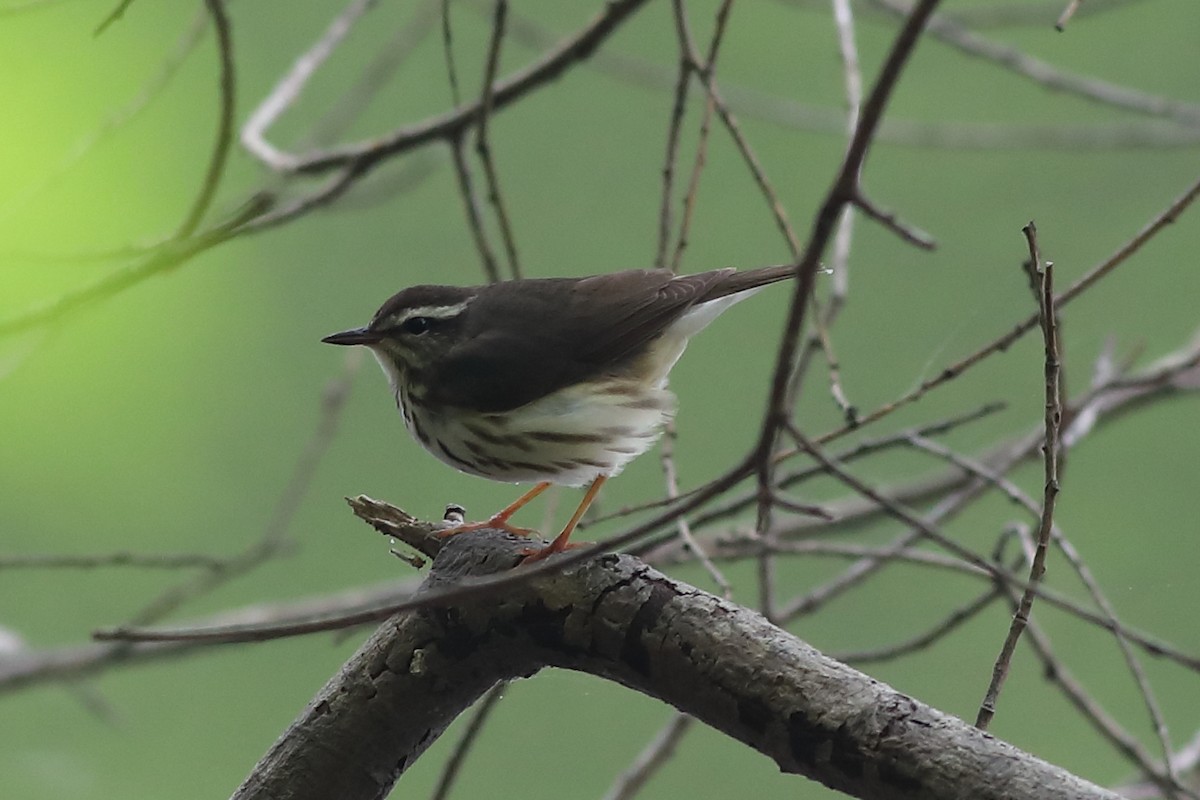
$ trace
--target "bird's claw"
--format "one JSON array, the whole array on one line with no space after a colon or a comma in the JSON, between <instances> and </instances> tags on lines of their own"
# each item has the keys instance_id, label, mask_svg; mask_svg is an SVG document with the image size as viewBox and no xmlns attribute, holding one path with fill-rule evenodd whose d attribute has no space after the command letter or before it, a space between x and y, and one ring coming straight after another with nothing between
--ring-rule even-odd
<instances>
[{"instance_id":1,"label":"bird's claw","mask_svg":"<svg viewBox=\"0 0 1200 800\"><path fill-rule=\"evenodd\" d=\"M437 532L437 538L445 538L452 535L486 529L494 529L503 531L513 535L529 538L537 533L531 529L519 527L509 524L506 519L495 517L487 520L456 525Z\"/></svg>"}]
</instances>

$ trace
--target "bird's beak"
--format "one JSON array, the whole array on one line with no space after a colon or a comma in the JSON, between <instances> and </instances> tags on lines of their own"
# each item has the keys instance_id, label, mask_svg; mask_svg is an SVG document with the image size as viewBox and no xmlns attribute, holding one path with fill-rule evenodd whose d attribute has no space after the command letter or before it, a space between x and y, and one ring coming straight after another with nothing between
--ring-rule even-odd
<instances>
[{"instance_id":1,"label":"bird's beak","mask_svg":"<svg viewBox=\"0 0 1200 800\"><path fill-rule=\"evenodd\" d=\"M383 339L382 334L364 327L347 330L332 334L323 338L321 342L338 345L374 345Z\"/></svg>"}]
</instances>

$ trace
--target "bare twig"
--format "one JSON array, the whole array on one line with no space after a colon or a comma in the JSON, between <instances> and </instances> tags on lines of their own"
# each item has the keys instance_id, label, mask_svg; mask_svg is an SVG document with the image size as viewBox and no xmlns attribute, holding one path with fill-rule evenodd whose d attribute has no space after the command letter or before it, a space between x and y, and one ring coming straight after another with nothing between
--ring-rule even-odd
<instances>
[{"instance_id":1,"label":"bare twig","mask_svg":"<svg viewBox=\"0 0 1200 800\"><path fill-rule=\"evenodd\" d=\"M131 99L111 113L93 130L78 138L57 164L30 184L24 187L0 206L0 218L4 218L53 186L94 150L136 117L158 98L178 73L181 66L194 51L207 29L210 17L207 10L200 10L158 68ZM9 255L14 260L65 261L88 261L143 256L149 247L126 247L79 254L57 255L53 254L23 253ZM0 11L0 16L7 12L7 8Z\"/></svg>"},{"instance_id":2,"label":"bare twig","mask_svg":"<svg viewBox=\"0 0 1200 800\"><path fill-rule=\"evenodd\" d=\"M944 639L956 629L977 615L1003 595L1003 590L994 587L983 592L960 607L953 610L942 619L921 633L895 644L866 650L835 653L829 655L840 661L851 664L861 665L865 663L887 661L921 651Z\"/></svg>"},{"instance_id":3,"label":"bare twig","mask_svg":"<svg viewBox=\"0 0 1200 800\"><path fill-rule=\"evenodd\" d=\"M796 266L798 278L795 282L789 313L777 352L770 393L757 442L750 456L755 469L759 495L758 517L760 524L769 513L769 491L773 476L772 456L778 434L788 423L790 416L785 404L800 334L803 327L806 307L812 294L821 258L844 207L855 195L862 166L889 99L904 66L915 47L926 20L938 4L938 0L922 0L909 18L894 42L877 81L868 98L840 169L821 206L811 235Z\"/></svg>"},{"instance_id":4,"label":"bare twig","mask_svg":"<svg viewBox=\"0 0 1200 800\"><path fill-rule=\"evenodd\" d=\"M360 609L267 629L257 625L234 625L200 629L147 629L128 626L94 632L94 637L100 640L130 642L176 641L200 641L216 643L228 643L240 641L260 641L341 629L350 626L383 620L402 610L447 605L467 599L493 595L536 578L589 560L607 552L611 552L644 538L719 495L754 472L752 464L745 459L672 508L643 523L600 543L574 549L517 570L464 581L442 589L433 590L393 603ZM387 504L360 496L349 501L357 514L376 525L377 515L400 516L404 524L386 533L416 545L405 536L433 543L443 541L435 535L442 526L422 522Z\"/></svg>"},{"instance_id":5,"label":"bare twig","mask_svg":"<svg viewBox=\"0 0 1200 800\"><path fill-rule=\"evenodd\" d=\"M358 163L369 171L388 158L438 140L449 140L477 122L480 104L474 103L396 130L389 134L349 145L297 155L280 151L264 143L256 148L256 155L273 168L283 172L318 173L339 169L350 163ZM499 111L529 92L546 85L574 63L586 59L634 12L646 4L648 0L616 0L605 6L602 12L573 35L559 42L538 60L494 84L493 112Z\"/></svg>"},{"instance_id":6,"label":"bare twig","mask_svg":"<svg viewBox=\"0 0 1200 800\"><path fill-rule=\"evenodd\" d=\"M222 0L205 0L205 5L213 21L220 62L219 77L219 116L214 146L200 190L187 214L174 235L179 239L186 239L193 234L211 206L225 169L232 143L235 108L236 79L234 67L231 26Z\"/></svg>"},{"instance_id":7,"label":"bare twig","mask_svg":"<svg viewBox=\"0 0 1200 800\"><path fill-rule=\"evenodd\" d=\"M853 138L861 111L863 95L863 84L855 32L855 23L850 0L833 0L832 6L839 51L842 61L843 84L846 101L846 133L848 140ZM834 238L833 253L830 265L832 271L834 288L829 302L829 319L824 320L826 325L831 324L846 297L848 286L849 257L853 235L855 209L853 205L847 205L842 211Z\"/></svg>"},{"instance_id":8,"label":"bare twig","mask_svg":"<svg viewBox=\"0 0 1200 800\"><path fill-rule=\"evenodd\" d=\"M377 0L351 0L344 10L333 19L323 34L311 48L296 59L291 68L249 116L241 131L241 141L246 150L272 169L283 170L290 161L290 157L270 144L265 137L266 131L298 98L310 79L342 42L355 23L376 4Z\"/></svg>"},{"instance_id":9,"label":"bare twig","mask_svg":"<svg viewBox=\"0 0 1200 800\"><path fill-rule=\"evenodd\" d=\"M499 282L501 278L495 256L488 240L484 225L482 208L471 178L469 166L464 155L465 142L460 138L453 141L450 145L457 183L467 217L468 227L472 234L485 276L489 283Z\"/></svg>"},{"instance_id":10,"label":"bare twig","mask_svg":"<svg viewBox=\"0 0 1200 800\"><path fill-rule=\"evenodd\" d=\"M99 674L118 666L148 662L187 655L196 649L196 643L164 643L115 647L109 644L88 643L31 650L18 659L0 660L0 694L50 682L73 681ZM269 626L308 618L340 609L378 605L411 594L417 582L391 580L382 584L355 587L332 593L279 603L259 603L220 612L192 622L197 627L217 627L236 623Z\"/></svg>"},{"instance_id":11,"label":"bare twig","mask_svg":"<svg viewBox=\"0 0 1200 800\"><path fill-rule=\"evenodd\" d=\"M692 553L719 588L723 597L727 599L732 599L732 585L721 571L713 562L704 549L696 540L686 519L681 516L676 521L678 533L686 548ZM660 445L661 453L661 461L666 487L666 494L669 499L678 498L679 490L677 473L674 458L674 446L677 436L673 423L669 425Z\"/></svg>"},{"instance_id":12,"label":"bare twig","mask_svg":"<svg viewBox=\"0 0 1200 800\"><path fill-rule=\"evenodd\" d=\"M798 258L801 251L801 243L792 226L782 202L767 176L765 170L743 131L740 124L719 89L714 76L710 74L703 74L702 78L716 111L720 117L756 184L767 203L776 226L786 243L793 258Z\"/></svg>"},{"instance_id":13,"label":"bare twig","mask_svg":"<svg viewBox=\"0 0 1200 800\"><path fill-rule=\"evenodd\" d=\"M873 203L859 188L852 199L853 204L865 213L868 217L882 225L905 241L923 250L934 250L937 242L928 234L900 220L895 213L883 210Z\"/></svg>"},{"instance_id":14,"label":"bare twig","mask_svg":"<svg viewBox=\"0 0 1200 800\"><path fill-rule=\"evenodd\" d=\"M237 211L233 216L210 229L184 240L170 240L150 252L140 261L123 267L88 284L65 293L47 302L0 321L0 338L29 330L41 325L57 321L92 304L106 300L151 276L179 266L198 254L230 238L250 219L260 215L269 199L257 197Z\"/></svg>"},{"instance_id":15,"label":"bare twig","mask_svg":"<svg viewBox=\"0 0 1200 800\"><path fill-rule=\"evenodd\" d=\"M1190 186L1163 211L1154 217L1128 241L1123 244L1110 256L1081 277L1054 299L1054 306L1060 309L1126 261L1156 235L1179 218L1200 195L1200 180ZM1003 334L969 355L943 369L934 377L924 381L909 393L868 413L861 418L860 425L870 424L920 399L930 391L958 377L990 356L1003 351L1038 324L1039 316L1034 313ZM849 433L855 427L845 426L822 437L819 442L824 443Z\"/></svg>"},{"instance_id":16,"label":"bare twig","mask_svg":"<svg viewBox=\"0 0 1200 800\"><path fill-rule=\"evenodd\" d=\"M500 682L490 689L479 702L470 720L445 764L431 800L445 800L449 797L454 783L464 763L480 733L495 707L503 697L508 686L508 682Z\"/></svg>"},{"instance_id":17,"label":"bare twig","mask_svg":"<svg viewBox=\"0 0 1200 800\"><path fill-rule=\"evenodd\" d=\"M121 19L132 4L133 0L121 0L118 4L97 26L93 32L94 37L102 34L113 24Z\"/></svg>"},{"instance_id":18,"label":"bare twig","mask_svg":"<svg viewBox=\"0 0 1200 800\"><path fill-rule=\"evenodd\" d=\"M613 785L605 795L603 800L629 800L637 795L655 773L670 759L679 743L695 721L691 716L677 711L651 741L646 746L631 765L617 778Z\"/></svg>"},{"instance_id":19,"label":"bare twig","mask_svg":"<svg viewBox=\"0 0 1200 800\"><path fill-rule=\"evenodd\" d=\"M280 496L259 538L241 552L231 557L218 569L213 569L190 580L169 588L144 606L131 620L132 625L144 625L162 618L186 602L252 570L267 560L285 551L287 547L287 533L294 516L307 493L317 469L332 440L353 381L361 366L363 356L355 350L346 354L342 374L327 383L321 399L321 413L313 434L298 458L289 481Z\"/></svg>"},{"instance_id":20,"label":"bare twig","mask_svg":"<svg viewBox=\"0 0 1200 800\"><path fill-rule=\"evenodd\" d=\"M1062 7L1063 0L1043 0L1015 5L1002 1L995 3L968 8L957 9L949 16L961 25L976 28L1028 26L1043 27ZM1082 5L1077 17L1097 16L1145 1L1141 0L1090 0L1086 6Z\"/></svg>"},{"instance_id":21,"label":"bare twig","mask_svg":"<svg viewBox=\"0 0 1200 800\"><path fill-rule=\"evenodd\" d=\"M1194 127L1155 119L1083 124L962 123L903 119L892 116L878 129L877 141L940 151L950 149L995 151L999 150L1062 149L1073 151L1121 148L1168 148L1193 147L1200 138L1200 131ZM758 119L784 127L837 136L845 136L845 114L825 107L801 103L791 98L772 95L752 87L726 83L722 88L729 107L743 117ZM592 68L623 83L665 93L675 91L679 73L660 64L623 53L606 51L597 53L587 64ZM547 47L557 41L558 35L540 25L533 19L512 13L509 27L514 38L534 47ZM1058 7L1038 18L1036 24L1043 25L1058 11ZM966 8L952 15L955 20L969 13ZM828 5L829 0L810 0L811 4ZM703 87L694 86L694 92L703 93ZM862 10L870 12L873 8L865 5ZM1018 6L1021 13L1030 6Z\"/></svg>"},{"instance_id":22,"label":"bare twig","mask_svg":"<svg viewBox=\"0 0 1200 800\"><path fill-rule=\"evenodd\" d=\"M1052 539L1062 552L1084 585L1100 613L1088 621L1101 625L1112 633L1147 708L1148 716L1165 752L1170 753L1169 737L1163 715L1151 686L1124 627L1117 619L1115 610L1071 541L1054 525L1051 530ZM953 463L972 475L982 478L1003 492L1010 500L1026 509L1036 521L1042 518L1041 508L1015 484L981 464L956 453L923 437L913 436L910 441L916 447ZM1155 654L1157 648L1144 642L1135 642Z\"/></svg>"},{"instance_id":23,"label":"bare twig","mask_svg":"<svg viewBox=\"0 0 1200 800\"><path fill-rule=\"evenodd\" d=\"M1003 410L1005 406L1001 403L990 403L969 412L873 439L863 441L857 445L838 452L835 456L840 463L848 463L868 455L903 445L910 435L916 433L928 436L940 435ZM756 500L756 495L752 492L734 498L730 501L699 516L694 521L695 528L715 521L732 516L752 505ZM589 525L647 510L668 505L672 502L669 497L625 508L589 521ZM785 489L824 473L819 466L811 466L782 476L776 483L776 488ZM792 457L802 451L796 450L780 453L777 463L781 463L785 457ZM687 497L691 492L686 492L680 496ZM843 519L845 515L836 515L838 519ZM587 527L581 523L579 529Z\"/></svg>"},{"instance_id":24,"label":"bare twig","mask_svg":"<svg viewBox=\"0 0 1200 800\"><path fill-rule=\"evenodd\" d=\"M690 228L698 194L700 179L707 162L707 152L715 99L710 95L703 112L699 129L695 155L683 203L683 211L669 268L674 272L678 272L688 243ZM714 29L706 58L700 55L692 37L684 3L678 0L673 5L677 37L682 56L689 63L689 71L702 77L714 71L732 0L724 0L717 13Z\"/></svg>"},{"instance_id":25,"label":"bare twig","mask_svg":"<svg viewBox=\"0 0 1200 800\"><path fill-rule=\"evenodd\" d=\"M731 0L726 0L719 9L707 56L702 58L691 36L685 19L677 18L677 28L681 44L696 76L707 95L704 116L702 121L696 161L686 200L685 213L673 261L673 269L677 270L683 250L686 246L686 227L690 220L700 173L703 167L712 114L717 112L756 183L767 201L776 225L785 239L793 259L798 257L801 243L792 228L782 204L758 158L741 129L740 125L722 96L716 81L715 65L720 43L724 34L732 4Z\"/></svg>"},{"instance_id":26,"label":"bare twig","mask_svg":"<svg viewBox=\"0 0 1200 800\"><path fill-rule=\"evenodd\" d=\"M158 554L123 552L92 555L62 554L0 555L0 569L90 569L116 567L127 567L157 569L220 569L227 559L203 554Z\"/></svg>"},{"instance_id":27,"label":"bare twig","mask_svg":"<svg viewBox=\"0 0 1200 800\"><path fill-rule=\"evenodd\" d=\"M1143 775L1157 786L1168 797L1184 796L1195 798L1196 794L1180 787L1167 772L1159 768L1137 739L1103 708L1054 654L1049 638L1036 622L1031 620L1027 628L1028 637L1032 650L1043 664L1042 674L1061 689L1064 695L1097 732L1127 759L1141 770ZM1010 594L1010 601L1015 605L1019 602L1015 594Z\"/></svg>"},{"instance_id":28,"label":"bare twig","mask_svg":"<svg viewBox=\"0 0 1200 800\"><path fill-rule=\"evenodd\" d=\"M1200 120L1200 106L1152 95L1100 80L1064 71L1049 63L1036 58L1014 47L996 44L974 33L946 16L936 15L929 22L928 31L931 36L959 50L964 54L989 61L1040 86L1117 108L1145 115L1168 118L1189 126L1195 126ZM911 0L870 0L871 4L894 15L907 16L913 7Z\"/></svg>"},{"instance_id":29,"label":"bare twig","mask_svg":"<svg viewBox=\"0 0 1200 800\"><path fill-rule=\"evenodd\" d=\"M330 145L351 129L382 90L419 47L437 23L439 0L421 0L405 24L399 27L393 35L378 45L373 56L367 60L358 78L334 99L330 101L324 111L301 140L305 147Z\"/></svg>"},{"instance_id":30,"label":"bare twig","mask_svg":"<svg viewBox=\"0 0 1200 800\"><path fill-rule=\"evenodd\" d=\"M448 81L453 105L457 107L462 103L453 51L453 42L450 12L450 0L440 0L442 41Z\"/></svg>"},{"instance_id":31,"label":"bare twig","mask_svg":"<svg viewBox=\"0 0 1200 800\"><path fill-rule=\"evenodd\" d=\"M836 356L829 331L839 315L848 297L849 263L855 219L855 205L847 204L841 211L834 235L832 260L829 268L831 287L826 307L823 313L818 303L817 294L813 293L812 332L793 372L787 394L787 403L793 406L805 379L813 350L819 348L825 356L830 393L847 424L856 424L858 411L848 399L841 380L840 363ZM846 134L848 142L853 140L861 111L863 95L863 83L856 39L853 11L849 0L833 0L832 6L839 51L842 62L843 83L846 102Z\"/></svg>"},{"instance_id":32,"label":"bare twig","mask_svg":"<svg viewBox=\"0 0 1200 800\"><path fill-rule=\"evenodd\" d=\"M1055 29L1061 32L1065 30L1066 25L1075 14L1082 4L1083 0L1070 0L1055 24Z\"/></svg>"},{"instance_id":33,"label":"bare twig","mask_svg":"<svg viewBox=\"0 0 1200 800\"><path fill-rule=\"evenodd\" d=\"M693 65L687 46L687 37L682 31L677 34L676 41L680 53L679 58L678 76L675 83L671 113L668 125L667 142L662 171L663 182L660 203L658 241L654 262L655 268L666 268L671 233L674 180L680 138ZM681 0L674 0L673 9L677 27L686 26L686 13Z\"/></svg>"},{"instance_id":34,"label":"bare twig","mask_svg":"<svg viewBox=\"0 0 1200 800\"><path fill-rule=\"evenodd\" d=\"M499 63L501 47L504 37L508 6L507 0L496 0L492 36L485 71L476 136L476 150L484 169L488 200L495 213L505 250L511 279L521 279L521 270L511 223L502 199L498 173L492 156L488 134L488 125L494 103L494 85Z\"/></svg>"},{"instance_id":35,"label":"bare twig","mask_svg":"<svg viewBox=\"0 0 1200 800\"><path fill-rule=\"evenodd\" d=\"M1053 265L1049 262L1042 263L1035 225L1031 221L1023 230L1028 241L1031 269L1040 276L1039 309L1044 342L1045 403L1043 452L1044 460L1044 494L1034 554L1030 564L1029 585L1020 598L1007 635L993 667L992 677L975 722L977 728L986 729L995 713L995 705L1007 674L1016 645L1028 623L1037 587L1043 579L1047 552L1053 526L1054 509L1059 489L1059 468L1060 426L1063 415L1059 385L1061 368L1053 288Z\"/></svg>"}]
</instances>

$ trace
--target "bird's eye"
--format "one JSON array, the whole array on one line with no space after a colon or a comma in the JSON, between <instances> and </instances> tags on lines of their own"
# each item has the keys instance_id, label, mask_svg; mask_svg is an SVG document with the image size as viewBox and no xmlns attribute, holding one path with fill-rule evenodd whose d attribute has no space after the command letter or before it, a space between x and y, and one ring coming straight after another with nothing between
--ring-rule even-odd
<instances>
[{"instance_id":1,"label":"bird's eye","mask_svg":"<svg viewBox=\"0 0 1200 800\"><path fill-rule=\"evenodd\" d=\"M405 333L412 335L420 335L428 331L431 326L431 318L418 316L407 319L402 323L401 328Z\"/></svg>"}]
</instances>

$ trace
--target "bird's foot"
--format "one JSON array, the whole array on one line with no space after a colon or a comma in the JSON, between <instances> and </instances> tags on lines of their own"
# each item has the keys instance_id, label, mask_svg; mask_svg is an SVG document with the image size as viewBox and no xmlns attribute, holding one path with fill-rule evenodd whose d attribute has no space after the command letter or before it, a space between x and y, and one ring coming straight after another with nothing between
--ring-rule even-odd
<instances>
[{"instance_id":1,"label":"bird's foot","mask_svg":"<svg viewBox=\"0 0 1200 800\"><path fill-rule=\"evenodd\" d=\"M497 529L517 536L530 537L537 533L532 529L515 526L508 523L508 517L502 513L493 516L487 520L461 524L442 530L437 533L438 538L443 538L462 533L486 529Z\"/></svg>"},{"instance_id":2,"label":"bird's foot","mask_svg":"<svg viewBox=\"0 0 1200 800\"><path fill-rule=\"evenodd\" d=\"M530 501L546 490L551 484L547 482L543 482L536 485L515 501L485 521L459 524L441 531L437 535L442 538L461 533L485 529L497 529L517 536L530 537L537 533L532 529L519 527L509 524L508 520ZM461 507L455 508L461 513Z\"/></svg>"},{"instance_id":3,"label":"bird's foot","mask_svg":"<svg viewBox=\"0 0 1200 800\"><path fill-rule=\"evenodd\" d=\"M599 475L590 485L582 501L564 528L550 544L540 549L529 549L522 552L522 564L535 562L572 548L584 545L568 543L570 536L578 524L587 509L595 498L600 488L608 478L604 475Z\"/></svg>"},{"instance_id":4,"label":"bird's foot","mask_svg":"<svg viewBox=\"0 0 1200 800\"><path fill-rule=\"evenodd\" d=\"M556 539L555 541L543 548L526 548L520 551L521 560L518 564L530 564L547 558L561 552L568 550L586 546L590 543L564 543L560 545Z\"/></svg>"}]
</instances>

